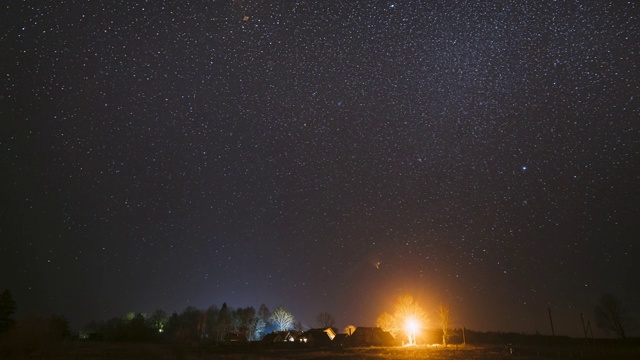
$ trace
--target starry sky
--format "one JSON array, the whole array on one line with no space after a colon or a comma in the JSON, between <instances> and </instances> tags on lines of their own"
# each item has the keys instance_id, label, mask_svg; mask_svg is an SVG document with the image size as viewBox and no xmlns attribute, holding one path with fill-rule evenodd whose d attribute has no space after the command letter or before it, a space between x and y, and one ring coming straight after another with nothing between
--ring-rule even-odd
<instances>
[{"instance_id":1,"label":"starry sky","mask_svg":"<svg viewBox=\"0 0 640 360\"><path fill-rule=\"evenodd\" d=\"M179 312L189 305L204 308L212 305L288 307L305 326L315 326L317 313L330 312L341 328L348 324L369 325L401 295L411 293L435 321L437 304L450 304L454 327L550 334L547 309L552 309L556 334L581 335L580 312L593 322L592 310L601 295L611 291L637 313L640 309L639 268L640 200L640 5L635 1L293 1L289 0L85 1L3 1L0 13L0 288L10 290L18 304L18 314L63 314L77 330L92 319L107 319L130 311L149 312L157 308Z\"/></svg>"}]
</instances>

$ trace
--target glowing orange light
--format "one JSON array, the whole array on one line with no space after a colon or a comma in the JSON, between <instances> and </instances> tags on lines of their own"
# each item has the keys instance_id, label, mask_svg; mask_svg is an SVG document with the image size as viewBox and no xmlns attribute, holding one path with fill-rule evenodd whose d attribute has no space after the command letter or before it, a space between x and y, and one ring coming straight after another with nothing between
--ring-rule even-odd
<instances>
[{"instance_id":1,"label":"glowing orange light","mask_svg":"<svg viewBox=\"0 0 640 360\"><path fill-rule=\"evenodd\" d=\"M384 330L389 332L395 339L399 336L405 337L408 341L407 345L417 345L417 335L425 328L428 323L428 318L425 312L419 304L409 295L405 295L398 298L393 315L385 312L377 318L376 325ZM403 338L403 343L405 343Z\"/></svg>"},{"instance_id":2,"label":"glowing orange light","mask_svg":"<svg viewBox=\"0 0 640 360\"><path fill-rule=\"evenodd\" d=\"M409 340L408 346L409 345L415 345L416 343L416 334L419 330L421 326L420 327L420 323L415 319L417 318L410 316L412 317L406 317L404 325L405 331Z\"/></svg>"},{"instance_id":3,"label":"glowing orange light","mask_svg":"<svg viewBox=\"0 0 640 360\"><path fill-rule=\"evenodd\" d=\"M416 332L419 328L419 324L414 318L410 318L406 320L405 327L409 332Z\"/></svg>"}]
</instances>

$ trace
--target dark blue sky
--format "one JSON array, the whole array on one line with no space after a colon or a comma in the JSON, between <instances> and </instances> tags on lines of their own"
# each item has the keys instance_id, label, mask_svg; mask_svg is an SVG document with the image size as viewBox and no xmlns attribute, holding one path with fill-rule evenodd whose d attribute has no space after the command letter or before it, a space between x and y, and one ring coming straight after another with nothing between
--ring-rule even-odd
<instances>
[{"instance_id":1,"label":"dark blue sky","mask_svg":"<svg viewBox=\"0 0 640 360\"><path fill-rule=\"evenodd\" d=\"M188 305L204 308L212 304L287 306L306 326L313 326L318 312L332 312L339 325L370 325L401 294L412 294L434 319L437 304L450 303L454 325L475 329L550 333L546 308L553 310L557 334L581 334L580 312L589 318L600 295L610 291L638 314L640 294L633 276L639 273L640 160L640 9L635 1L562 2L532 1L367 1L199 1L89 1L11 2L1 5L0 158L0 288L9 288L18 304L19 316L33 313L65 315L77 329L92 319L105 319L131 311L149 312L157 308L179 312Z\"/></svg>"}]
</instances>

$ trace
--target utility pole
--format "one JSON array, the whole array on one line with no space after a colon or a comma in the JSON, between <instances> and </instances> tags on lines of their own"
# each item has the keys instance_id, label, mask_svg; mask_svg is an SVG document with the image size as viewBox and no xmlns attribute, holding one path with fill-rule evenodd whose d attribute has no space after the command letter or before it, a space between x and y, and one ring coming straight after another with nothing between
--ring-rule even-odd
<instances>
[{"instance_id":1,"label":"utility pole","mask_svg":"<svg viewBox=\"0 0 640 360\"><path fill-rule=\"evenodd\" d=\"M463 345L466 346L465 328L463 324L462 332L463 340Z\"/></svg>"},{"instance_id":2,"label":"utility pole","mask_svg":"<svg viewBox=\"0 0 640 360\"><path fill-rule=\"evenodd\" d=\"M552 336L555 336L555 334L553 322L552 318L551 311L550 307L548 307L548 311L550 322L552 334Z\"/></svg>"}]
</instances>

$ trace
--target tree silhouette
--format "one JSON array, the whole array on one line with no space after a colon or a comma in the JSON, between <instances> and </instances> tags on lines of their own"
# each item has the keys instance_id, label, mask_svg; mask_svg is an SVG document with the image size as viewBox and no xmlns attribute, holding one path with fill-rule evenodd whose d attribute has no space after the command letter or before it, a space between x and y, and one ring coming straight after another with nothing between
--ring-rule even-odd
<instances>
[{"instance_id":1,"label":"tree silhouette","mask_svg":"<svg viewBox=\"0 0 640 360\"><path fill-rule=\"evenodd\" d=\"M194 341L199 339L201 334L200 332L204 326L202 322L202 311L197 308L193 306L187 306L179 316L179 325L175 332L175 335L178 340L185 341Z\"/></svg>"},{"instance_id":2,"label":"tree silhouette","mask_svg":"<svg viewBox=\"0 0 640 360\"><path fill-rule=\"evenodd\" d=\"M168 320L165 326L165 331L166 335L172 338L176 338L177 333L180 327L180 319L179 315L175 312L168 318Z\"/></svg>"},{"instance_id":3,"label":"tree silhouette","mask_svg":"<svg viewBox=\"0 0 640 360\"><path fill-rule=\"evenodd\" d=\"M440 326L442 330L443 334L443 345L446 346L447 344L447 339L449 336L449 326L450 314L450 310L449 306L443 305L441 304L438 309L438 313L440 322Z\"/></svg>"},{"instance_id":4,"label":"tree silhouette","mask_svg":"<svg viewBox=\"0 0 640 360\"><path fill-rule=\"evenodd\" d=\"M594 314L596 325L606 333L613 332L618 337L622 339L626 338L627 333L633 325L634 319L618 298L611 294L607 293L601 297L598 304L594 308Z\"/></svg>"},{"instance_id":5,"label":"tree silhouette","mask_svg":"<svg viewBox=\"0 0 640 360\"><path fill-rule=\"evenodd\" d=\"M320 327L325 328L333 327L335 325L335 321L332 315L328 313L324 312L321 312L317 317L317 321L320 326Z\"/></svg>"},{"instance_id":6,"label":"tree silhouette","mask_svg":"<svg viewBox=\"0 0 640 360\"><path fill-rule=\"evenodd\" d=\"M144 315L140 313L135 313L133 317L126 322L127 339L135 341L143 341L147 339L150 334L150 329L147 325L146 319Z\"/></svg>"},{"instance_id":7,"label":"tree silhouette","mask_svg":"<svg viewBox=\"0 0 640 360\"><path fill-rule=\"evenodd\" d=\"M231 310L227 305L225 301L221 307L219 313L217 325L217 330L216 330L218 337L217 341L224 341L227 334L232 331L233 322Z\"/></svg>"},{"instance_id":8,"label":"tree silhouette","mask_svg":"<svg viewBox=\"0 0 640 360\"><path fill-rule=\"evenodd\" d=\"M245 335L246 339L251 339L255 329L256 323L256 310L250 306L246 308L239 308L233 312L234 321L235 325L234 328L234 332L240 333Z\"/></svg>"},{"instance_id":9,"label":"tree silhouette","mask_svg":"<svg viewBox=\"0 0 640 360\"><path fill-rule=\"evenodd\" d=\"M208 307L206 311L207 327L211 341L215 342L219 340L218 329L218 324L220 312L217 305L213 304Z\"/></svg>"},{"instance_id":10,"label":"tree silhouette","mask_svg":"<svg viewBox=\"0 0 640 360\"><path fill-rule=\"evenodd\" d=\"M12 324L11 316L15 313L16 309L16 303L13 299L11 294L9 290L5 290L0 296L0 333L4 332L8 330Z\"/></svg>"}]
</instances>

